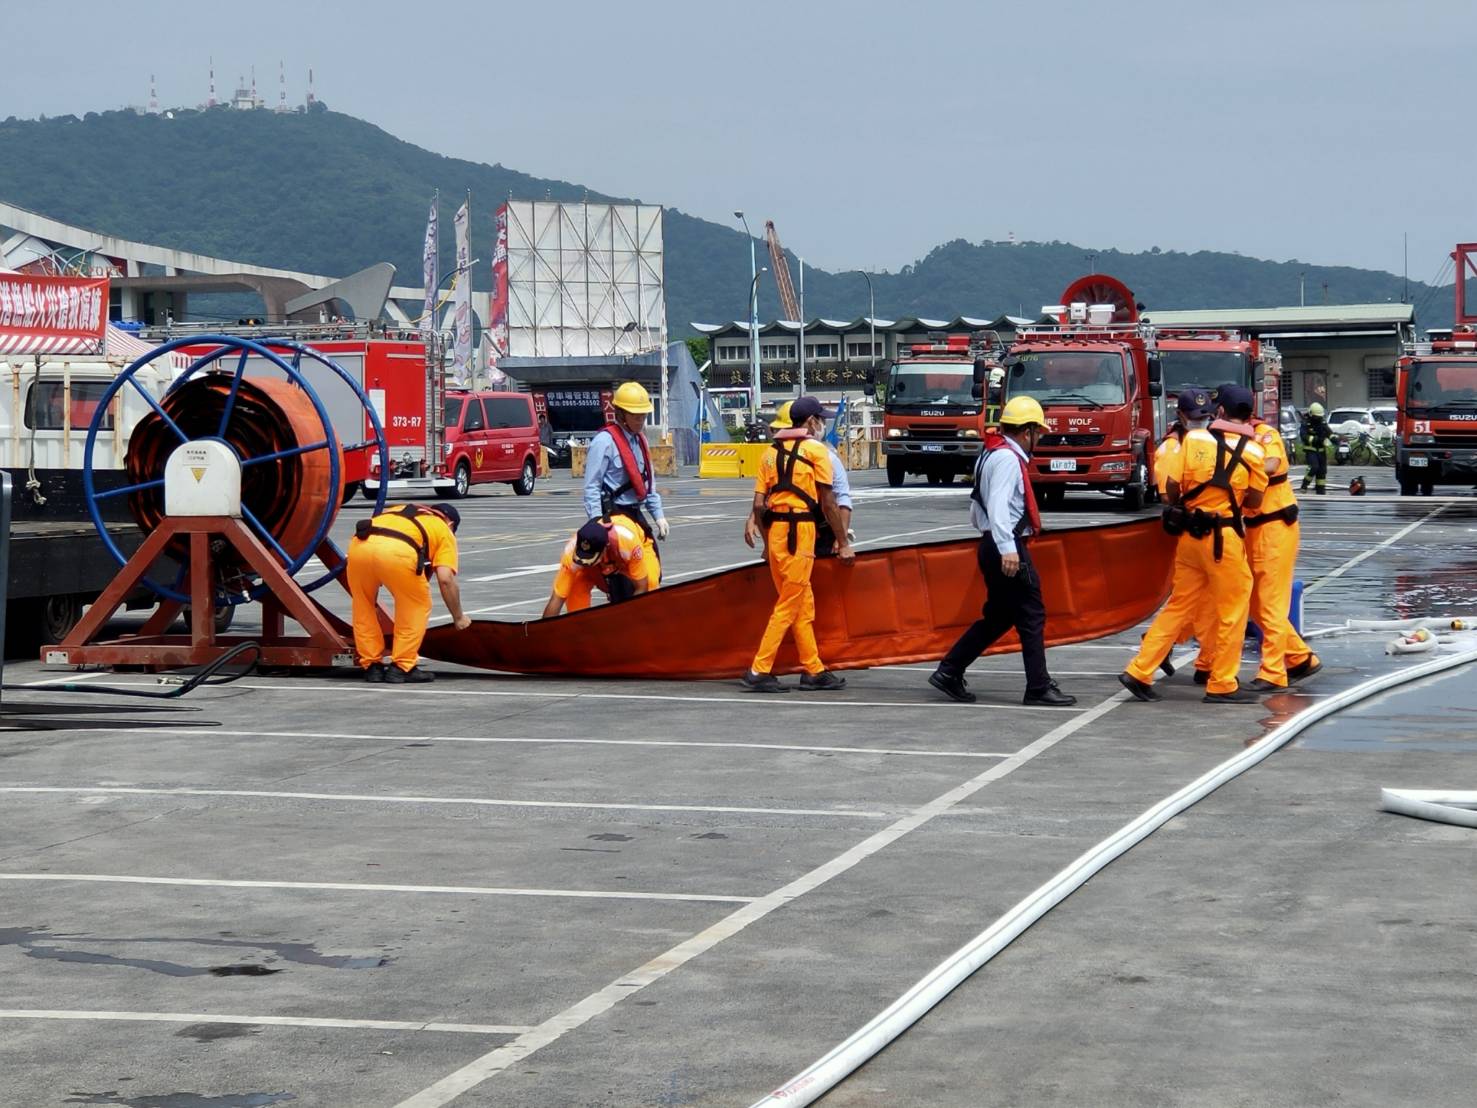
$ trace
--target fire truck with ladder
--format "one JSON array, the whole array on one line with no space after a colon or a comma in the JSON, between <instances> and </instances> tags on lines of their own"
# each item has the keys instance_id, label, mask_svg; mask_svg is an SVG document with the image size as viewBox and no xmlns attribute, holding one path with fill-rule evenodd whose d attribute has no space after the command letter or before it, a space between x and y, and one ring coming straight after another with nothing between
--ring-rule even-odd
<instances>
[{"instance_id":1,"label":"fire truck with ladder","mask_svg":"<svg viewBox=\"0 0 1477 1108\"><path fill-rule=\"evenodd\" d=\"M882 448L889 486L900 487L908 474L921 474L933 485L951 483L956 475L970 475L980 452L986 420L986 404L976 393L976 384L986 371L988 354L1001 352L1000 340L993 330L970 335L951 335L941 342L913 345L895 359L886 374ZM867 394L875 395L877 382L868 380Z\"/></svg>"},{"instance_id":2,"label":"fire truck with ladder","mask_svg":"<svg viewBox=\"0 0 1477 1108\"><path fill-rule=\"evenodd\" d=\"M1153 327L1139 319L1139 308L1128 288L1108 275L1092 274L1076 280L1064 293L1060 304L1043 307L1043 314L1056 322L1020 329L1004 361L1005 372L1001 403L1014 396L1029 395L1041 403L1048 425L1032 458L1032 481L1044 505L1060 506L1069 487L1082 487L1120 494L1126 510L1139 510L1153 495L1152 465L1155 443L1164 431L1163 389Z\"/></svg>"},{"instance_id":3,"label":"fire truck with ladder","mask_svg":"<svg viewBox=\"0 0 1477 1108\"><path fill-rule=\"evenodd\" d=\"M1396 379L1397 420L1395 453L1396 475L1401 495L1432 495L1435 484L1477 484L1477 312L1468 306L1467 280L1477 277L1477 243L1461 243L1454 249L1456 306L1453 330L1448 338L1434 334L1428 341L1409 344L1397 364Z\"/></svg>"}]
</instances>

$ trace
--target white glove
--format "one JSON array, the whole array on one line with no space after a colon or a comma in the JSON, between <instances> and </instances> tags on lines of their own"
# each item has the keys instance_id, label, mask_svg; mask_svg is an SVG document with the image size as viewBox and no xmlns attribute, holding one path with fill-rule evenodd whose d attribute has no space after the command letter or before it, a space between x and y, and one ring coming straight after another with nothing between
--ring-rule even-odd
<instances>
[{"instance_id":1,"label":"white glove","mask_svg":"<svg viewBox=\"0 0 1477 1108\"><path fill-rule=\"evenodd\" d=\"M854 530L848 528L847 533L847 541L854 544L856 541L856 534Z\"/></svg>"},{"instance_id":2,"label":"white glove","mask_svg":"<svg viewBox=\"0 0 1477 1108\"><path fill-rule=\"evenodd\" d=\"M658 517L655 521L654 526L657 538L663 541L667 540L670 530L670 526L665 517Z\"/></svg>"}]
</instances>

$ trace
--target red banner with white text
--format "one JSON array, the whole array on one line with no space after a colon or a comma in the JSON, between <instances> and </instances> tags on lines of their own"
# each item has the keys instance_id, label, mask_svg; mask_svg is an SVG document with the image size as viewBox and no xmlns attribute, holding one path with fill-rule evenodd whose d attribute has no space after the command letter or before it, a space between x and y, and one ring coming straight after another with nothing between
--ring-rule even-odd
<instances>
[{"instance_id":1,"label":"red banner with white text","mask_svg":"<svg viewBox=\"0 0 1477 1108\"><path fill-rule=\"evenodd\" d=\"M0 273L0 352L19 353L82 352L99 349L104 335L109 299L109 282L107 278L56 277L14 273Z\"/></svg>"}]
</instances>

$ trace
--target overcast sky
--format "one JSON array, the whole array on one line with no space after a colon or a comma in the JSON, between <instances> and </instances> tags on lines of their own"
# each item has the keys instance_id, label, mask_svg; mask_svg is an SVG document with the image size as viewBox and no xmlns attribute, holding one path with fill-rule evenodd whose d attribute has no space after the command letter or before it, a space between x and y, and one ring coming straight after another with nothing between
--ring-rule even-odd
<instances>
[{"instance_id":1,"label":"overcast sky","mask_svg":"<svg viewBox=\"0 0 1477 1108\"><path fill-rule=\"evenodd\" d=\"M435 3L251 0L247 3L74 0L64 7L4 0L5 65L0 77L0 116L78 113L146 103L151 71L164 107L203 103L211 54L222 95L255 64L260 93L276 103L278 60L286 63L289 102L301 103L309 65L321 100L434 151L563 179L731 224L733 208L744 208L755 231L774 218L786 246L824 268L899 268L947 239L1059 239L1094 247L1232 250L1259 257L1402 270L1402 233L1409 232L1410 276L1430 280L1455 241L1477 238L1469 86L1477 8L1468 0L1223 0L1044 2L812 0L667 0Z\"/></svg>"}]
</instances>

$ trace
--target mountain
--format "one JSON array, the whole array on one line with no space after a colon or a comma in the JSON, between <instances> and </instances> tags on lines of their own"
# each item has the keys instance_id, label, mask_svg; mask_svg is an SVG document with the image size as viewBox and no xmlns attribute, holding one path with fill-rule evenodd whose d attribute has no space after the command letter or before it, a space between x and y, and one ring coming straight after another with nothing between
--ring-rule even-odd
<instances>
[{"instance_id":1,"label":"mountain","mask_svg":"<svg viewBox=\"0 0 1477 1108\"><path fill-rule=\"evenodd\" d=\"M270 266L341 276L383 259L395 263L402 284L418 284L427 203L434 189L442 193L444 272L451 267L450 215L468 188L473 194L473 256L486 259L473 276L476 288L490 286L491 212L504 198L623 201L572 183L434 154L390 135L373 124L318 106L308 113L177 109L168 116L116 111L29 121L9 118L0 123L0 199L80 226L124 237ZM1090 252L1098 269L1123 279L1149 308L1271 307L1298 303L1300 274L1308 304L1398 301L1403 293L1399 275L1353 268L1270 262L1228 253L1097 250L1061 242L1013 244L956 240L936 247L914 264L872 277L879 317L1034 314L1087 269ZM688 333L691 321L715 322L745 316L750 275L743 232L668 208L665 229L668 317L674 337ZM869 310L865 277L806 268L806 314L851 319ZM1450 324L1451 293L1412 281L1408 292L1425 327ZM761 280L760 318L780 315L772 280Z\"/></svg>"}]
</instances>

